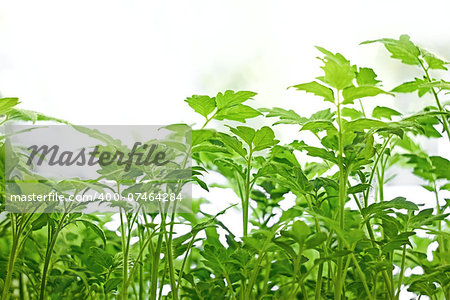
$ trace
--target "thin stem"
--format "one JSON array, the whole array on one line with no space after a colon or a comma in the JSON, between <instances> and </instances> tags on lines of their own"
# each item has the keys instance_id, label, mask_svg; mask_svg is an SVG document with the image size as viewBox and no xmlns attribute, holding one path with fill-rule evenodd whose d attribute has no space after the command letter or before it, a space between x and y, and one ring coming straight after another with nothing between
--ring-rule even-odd
<instances>
[{"instance_id":1,"label":"thin stem","mask_svg":"<svg viewBox=\"0 0 450 300\"><path fill-rule=\"evenodd\" d=\"M10 295L9 292L10 287L12 279L12 276L14 268L15 260L17 256L18 245L19 241L18 242L18 237L13 237L12 247L11 250L8 265L8 270L6 275L4 287L3 288L2 299L7 300L8 300Z\"/></svg>"},{"instance_id":2,"label":"thin stem","mask_svg":"<svg viewBox=\"0 0 450 300\"><path fill-rule=\"evenodd\" d=\"M388 144L392 138L392 135L388 137L383 144L379 154L378 154L376 158L373 166L371 172L369 179L367 183L370 185L372 182L379 162L382 156L383 156ZM364 207L368 207L369 189L365 192L364 197Z\"/></svg>"},{"instance_id":3,"label":"thin stem","mask_svg":"<svg viewBox=\"0 0 450 300\"><path fill-rule=\"evenodd\" d=\"M402 256L400 272L398 282L397 292L396 299L399 299L401 290L401 287L404 275L406 258L406 245L407 244L403 245ZM408 229L409 218L411 217L411 213L409 213L408 216L408 218L405 225L405 231L409 230Z\"/></svg>"},{"instance_id":4,"label":"thin stem","mask_svg":"<svg viewBox=\"0 0 450 300\"><path fill-rule=\"evenodd\" d=\"M440 112L443 113L445 112L445 110L441 104L438 96L434 88L433 87L429 88L431 89L432 93L437 105ZM442 117L442 121L445 132L446 131L449 140L450 142L450 131L448 121L446 116L444 115ZM419 59L419 62L425 74L425 76L428 82L432 82L432 80L429 74L428 69L424 66L423 62Z\"/></svg>"},{"instance_id":5,"label":"thin stem","mask_svg":"<svg viewBox=\"0 0 450 300\"><path fill-rule=\"evenodd\" d=\"M179 276L176 289L178 290L181 283L182 278L184 270L185 265L188 258L188 253L189 255L190 250L193 246L194 240L195 242L196 234L193 234L192 238L189 243L187 248L186 251L184 258L181 265L180 270Z\"/></svg>"},{"instance_id":6,"label":"thin stem","mask_svg":"<svg viewBox=\"0 0 450 300\"><path fill-rule=\"evenodd\" d=\"M442 212L439 202L439 195L436 183L437 182L433 181L433 191L435 195L436 205L437 213L439 216ZM438 238L439 242L439 253L444 254L442 253L446 253L446 249L444 239L442 235L440 233ZM440 232L442 229L442 225L440 220L438 220L438 231Z\"/></svg>"},{"instance_id":7,"label":"thin stem","mask_svg":"<svg viewBox=\"0 0 450 300\"><path fill-rule=\"evenodd\" d=\"M359 273L365 290L367 295L368 299L372 300L373 298L368 287L366 279L364 274L359 265L359 264L356 259L355 255L352 253L351 252L351 257Z\"/></svg>"},{"instance_id":8,"label":"thin stem","mask_svg":"<svg viewBox=\"0 0 450 300\"><path fill-rule=\"evenodd\" d=\"M47 247L43 270L41 282L40 293L39 299L44 300L45 298L45 292L47 281L47 275L49 270L50 264L50 262L55 244L59 233L63 226L62 225L64 221L67 214L68 213L64 213L60 219L55 230L53 232L53 227L50 226L50 224L47 225L49 230L48 229L48 234Z\"/></svg>"},{"instance_id":9,"label":"thin stem","mask_svg":"<svg viewBox=\"0 0 450 300\"><path fill-rule=\"evenodd\" d=\"M337 112L338 134L338 146L339 150L338 153L339 175L339 209L338 213L339 221L339 226L341 230L344 230L344 210L346 199L346 172L343 159L344 151L343 131L343 127L341 113L341 105L339 101L339 89L336 94L337 96ZM344 278L342 278L342 274L343 262L342 257L339 257L337 261L337 279L334 291L335 299L340 300L341 298L341 288L343 284ZM341 251L344 247L344 242L341 238L338 246Z\"/></svg>"}]
</instances>

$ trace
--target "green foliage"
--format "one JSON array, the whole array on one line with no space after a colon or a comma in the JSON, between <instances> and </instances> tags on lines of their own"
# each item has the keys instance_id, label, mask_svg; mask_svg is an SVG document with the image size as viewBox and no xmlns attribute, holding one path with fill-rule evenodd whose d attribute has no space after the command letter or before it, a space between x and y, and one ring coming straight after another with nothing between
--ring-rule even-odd
<instances>
[{"instance_id":1,"label":"green foliage","mask_svg":"<svg viewBox=\"0 0 450 300\"><path fill-rule=\"evenodd\" d=\"M449 141L440 134L448 131L449 112L440 102L440 94L450 89L448 81L431 77L430 70L447 71L447 62L412 42L408 36L403 35L398 39L381 39L362 43L381 42L393 58L423 71L424 76L398 85L390 92L384 91L374 69L354 65L341 54L318 47L323 72L313 81L292 86L297 90L313 94L324 100L328 108L306 116L292 109L278 108L253 108L247 104L257 95L249 91L224 91L213 96L194 95L184 100L205 121L193 130L186 124L172 124L165 127L177 139L159 144L171 150L171 155L187 159L192 156L194 166L163 170L135 166L128 172L116 166L103 166L98 176L118 184L113 188L124 195L156 188L142 179L157 179L161 176L179 175L176 183L158 187L177 191L190 181L205 190L206 198L192 199L192 212L174 213L170 204L162 204L158 213L150 210L143 204L133 211L128 203L117 203L118 214L84 214L67 207L59 213L25 214L2 212L0 220L0 285L3 299L230 299L402 299L401 289L404 285L410 292L433 299L450 299L450 236L448 232L450 201L445 194L450 190L450 162L448 158L427 153L419 144L422 139L440 139L445 146ZM436 107L425 107L414 115L379 105L369 112L364 107L365 98L395 94L417 92L420 97L428 94L436 100ZM416 176L431 198L423 199L428 208L398 195L385 192L385 185L400 169ZM55 182L42 177L34 181L31 189L18 183L16 187L22 194L40 190L68 192L103 191L108 188L99 181L86 182L76 179ZM0 102L1 124L12 121L27 122L68 122L18 108L18 98L2 98ZM99 131L73 125L76 130L97 140L104 148L131 151L123 143ZM214 208L213 191L228 189L234 192L228 200L235 204L212 215L203 211L207 204ZM297 126L298 134L286 144L280 144L277 135L278 124ZM230 220L222 217L236 207L241 213L242 233L233 232L227 225ZM267 120L257 127L239 125L264 114ZM1 180L5 178L4 150L8 147L4 135L0 140L3 170ZM10 163L19 171L24 158L17 154ZM424 273L410 276L406 270L419 267ZM112 229L108 224L114 219L120 219L119 229ZM220 173L222 180L220 184L212 182L213 173ZM437 246L430 260L427 255L432 244ZM5 197L3 184L0 204L4 209ZM305 133L314 136L318 141L303 139ZM27 179L31 176L18 171L17 176ZM226 126L213 127L217 121Z\"/></svg>"}]
</instances>

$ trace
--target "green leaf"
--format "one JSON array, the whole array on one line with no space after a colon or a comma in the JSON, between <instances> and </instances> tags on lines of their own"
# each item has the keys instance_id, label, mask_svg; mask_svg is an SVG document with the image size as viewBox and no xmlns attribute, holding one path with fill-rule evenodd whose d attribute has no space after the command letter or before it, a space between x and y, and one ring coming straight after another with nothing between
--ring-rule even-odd
<instances>
[{"instance_id":1,"label":"green leaf","mask_svg":"<svg viewBox=\"0 0 450 300\"><path fill-rule=\"evenodd\" d=\"M38 230L47 225L47 214L45 213L43 213L36 219L32 222L32 229L33 231Z\"/></svg>"},{"instance_id":2,"label":"green leaf","mask_svg":"<svg viewBox=\"0 0 450 300\"><path fill-rule=\"evenodd\" d=\"M394 88L391 92L402 93L408 93L416 91L418 91L419 98L420 97L421 97L425 94L430 91L429 87L426 87L427 82L424 80L417 78L414 79L416 80L403 83L400 85Z\"/></svg>"},{"instance_id":3,"label":"green leaf","mask_svg":"<svg viewBox=\"0 0 450 300\"><path fill-rule=\"evenodd\" d=\"M448 63L437 57L433 54L424 49L420 49L422 56L430 69L436 69L447 70L447 67L445 67L446 63L447 65Z\"/></svg>"},{"instance_id":4,"label":"green leaf","mask_svg":"<svg viewBox=\"0 0 450 300\"><path fill-rule=\"evenodd\" d=\"M347 243L350 245L365 238L365 234L363 230L359 229L351 229L347 231L342 232Z\"/></svg>"},{"instance_id":5,"label":"green leaf","mask_svg":"<svg viewBox=\"0 0 450 300\"><path fill-rule=\"evenodd\" d=\"M278 144L279 141L275 139L275 136L273 131L270 127L266 126L264 126L255 133L253 141L254 148L252 149L255 151L259 151L270 147L274 145Z\"/></svg>"},{"instance_id":6,"label":"green leaf","mask_svg":"<svg viewBox=\"0 0 450 300\"><path fill-rule=\"evenodd\" d=\"M228 126L230 129L230 131L239 137L243 140L249 145L252 145L253 140L255 136L255 130L252 128L244 126L238 126L235 128Z\"/></svg>"},{"instance_id":7,"label":"green leaf","mask_svg":"<svg viewBox=\"0 0 450 300\"><path fill-rule=\"evenodd\" d=\"M311 232L309 228L306 224L305 222L298 220L296 222L295 220L292 226L292 231L291 231L295 240L300 244L303 244L306 238L310 233Z\"/></svg>"},{"instance_id":8,"label":"green leaf","mask_svg":"<svg viewBox=\"0 0 450 300\"><path fill-rule=\"evenodd\" d=\"M297 124L301 125L309 119L300 116L295 112L292 110L287 110L280 108L274 107L276 108L268 109L260 109L260 111L265 112L267 113L265 117L278 117L279 121L276 122L272 125L283 124Z\"/></svg>"},{"instance_id":9,"label":"green leaf","mask_svg":"<svg viewBox=\"0 0 450 300\"><path fill-rule=\"evenodd\" d=\"M68 122L64 120L57 118L52 117L36 112L28 110L20 109L13 108L9 113L10 117L10 119L26 121L30 121L34 123L37 121L52 121L60 123L68 124Z\"/></svg>"},{"instance_id":10,"label":"green leaf","mask_svg":"<svg viewBox=\"0 0 450 300\"><path fill-rule=\"evenodd\" d=\"M337 132L337 130L331 121L323 120L312 120L314 121L309 121L304 124L300 130L302 131L307 130L314 132L317 132L325 130L338 133Z\"/></svg>"},{"instance_id":11,"label":"green leaf","mask_svg":"<svg viewBox=\"0 0 450 300\"><path fill-rule=\"evenodd\" d=\"M206 118L207 118L208 115L213 112L216 106L215 103L214 99L208 96L204 95L193 95L185 100L193 110Z\"/></svg>"},{"instance_id":12,"label":"green leaf","mask_svg":"<svg viewBox=\"0 0 450 300\"><path fill-rule=\"evenodd\" d=\"M242 144L236 137L232 137L226 134L222 133L218 133L218 137L224 144L228 149L235 152L244 158L246 157L247 153L246 149L244 148L243 148Z\"/></svg>"},{"instance_id":13,"label":"green leaf","mask_svg":"<svg viewBox=\"0 0 450 300\"><path fill-rule=\"evenodd\" d=\"M214 246L206 244L205 246L204 244L204 250L200 254L206 259L202 261L204 264L213 270L215 274L220 275L226 272L226 268L224 263L227 258L228 258L223 247L218 246Z\"/></svg>"},{"instance_id":14,"label":"green leaf","mask_svg":"<svg viewBox=\"0 0 450 300\"><path fill-rule=\"evenodd\" d=\"M302 90L305 91L309 93L312 93L318 96L323 97L325 101L333 102L334 104L334 97L333 90L315 81L311 82L292 86L298 90Z\"/></svg>"},{"instance_id":15,"label":"green leaf","mask_svg":"<svg viewBox=\"0 0 450 300\"><path fill-rule=\"evenodd\" d=\"M392 116L399 116L403 115L399 112L395 110L388 107L380 106L376 106L378 107L375 107L372 113L372 117L379 119L384 118L388 118L386 119L392 120Z\"/></svg>"},{"instance_id":16,"label":"green leaf","mask_svg":"<svg viewBox=\"0 0 450 300\"><path fill-rule=\"evenodd\" d=\"M305 248L307 249L311 249L315 248L323 243L327 238L327 234L323 232L317 232L306 240L305 244Z\"/></svg>"},{"instance_id":17,"label":"green leaf","mask_svg":"<svg viewBox=\"0 0 450 300\"><path fill-rule=\"evenodd\" d=\"M360 111L353 108L343 107L341 110L341 115L345 117L349 117L352 119L356 119L364 117L364 114Z\"/></svg>"},{"instance_id":18,"label":"green leaf","mask_svg":"<svg viewBox=\"0 0 450 300\"><path fill-rule=\"evenodd\" d=\"M436 175L437 179L445 179L450 180L450 161L445 158L438 156L431 156L430 158L432 162L433 167L432 172Z\"/></svg>"},{"instance_id":19,"label":"green leaf","mask_svg":"<svg viewBox=\"0 0 450 300\"><path fill-rule=\"evenodd\" d=\"M324 70L325 74L323 81L336 89L341 90L351 85L353 80L356 76L355 72L356 67L351 66L349 61L339 53L334 54L329 51L325 49L320 47L315 47L320 51L326 55L323 60L324 64L321 68Z\"/></svg>"},{"instance_id":20,"label":"green leaf","mask_svg":"<svg viewBox=\"0 0 450 300\"><path fill-rule=\"evenodd\" d=\"M349 194L354 194L363 192L369 188L370 188L370 185L368 184L364 184L360 183L362 184L358 184L349 188L347 192Z\"/></svg>"},{"instance_id":21,"label":"green leaf","mask_svg":"<svg viewBox=\"0 0 450 300\"><path fill-rule=\"evenodd\" d=\"M218 93L216 97L215 96L215 101L218 109L228 108L237 105L241 104L255 96L257 93L249 91L242 91L236 92L229 90L228 90L224 92L226 93Z\"/></svg>"},{"instance_id":22,"label":"green leaf","mask_svg":"<svg viewBox=\"0 0 450 300\"><path fill-rule=\"evenodd\" d=\"M248 106L242 104L238 104L233 106L220 109L214 118L218 120L224 120L224 119L242 122L245 123L246 119L257 117L257 116L262 115L260 112Z\"/></svg>"},{"instance_id":23,"label":"green leaf","mask_svg":"<svg viewBox=\"0 0 450 300\"><path fill-rule=\"evenodd\" d=\"M377 85L380 81L376 79L377 76L373 69L369 68L359 68L359 70L356 75L356 81L359 86L371 85L372 86Z\"/></svg>"},{"instance_id":24,"label":"green leaf","mask_svg":"<svg viewBox=\"0 0 450 300\"><path fill-rule=\"evenodd\" d=\"M397 209L418 210L418 206L414 203L406 200L406 199L402 197L398 197L394 199L389 201L385 201L377 203L374 203L365 208L362 209L362 214L364 215L368 215L380 212L387 209L393 208Z\"/></svg>"},{"instance_id":25,"label":"green leaf","mask_svg":"<svg viewBox=\"0 0 450 300\"><path fill-rule=\"evenodd\" d=\"M384 127L388 124L379 120L363 118L362 118L348 122L344 124L344 131L352 131L350 132L358 131L362 131L368 129L375 129L379 128Z\"/></svg>"},{"instance_id":26,"label":"green leaf","mask_svg":"<svg viewBox=\"0 0 450 300\"><path fill-rule=\"evenodd\" d=\"M341 103L344 104L353 104L354 99L358 99L366 97L372 97L381 94L386 94L393 95L377 87L373 86L362 86L358 87L352 86L348 86L350 87L345 88L342 93L345 100Z\"/></svg>"},{"instance_id":27,"label":"green leaf","mask_svg":"<svg viewBox=\"0 0 450 300\"><path fill-rule=\"evenodd\" d=\"M409 242L406 238L406 240L402 239L403 240L397 240L391 241L384 245L381 249L384 253L388 253L394 250L399 250L403 248L401 247Z\"/></svg>"},{"instance_id":28,"label":"green leaf","mask_svg":"<svg viewBox=\"0 0 450 300\"><path fill-rule=\"evenodd\" d=\"M75 220L75 222L82 222L85 226L89 228L98 236L102 239L104 247L106 247L106 237L104 231L97 225L91 221L90 220L78 219L79 220Z\"/></svg>"},{"instance_id":29,"label":"green leaf","mask_svg":"<svg viewBox=\"0 0 450 300\"><path fill-rule=\"evenodd\" d=\"M318 111L311 115L310 120L322 120L333 121L333 118L335 114L335 113L330 111L332 110L328 108L328 109Z\"/></svg>"},{"instance_id":30,"label":"green leaf","mask_svg":"<svg viewBox=\"0 0 450 300\"><path fill-rule=\"evenodd\" d=\"M229 153L226 147L221 146L210 143L202 143L204 144L194 146L192 149L193 152L202 152L221 153Z\"/></svg>"},{"instance_id":31,"label":"green leaf","mask_svg":"<svg viewBox=\"0 0 450 300\"><path fill-rule=\"evenodd\" d=\"M88 250L89 256L88 256L86 261L85 262L89 270L97 274L99 274L105 271L105 269L109 269L113 264L113 258L112 254L109 253L100 248L96 247L90 247Z\"/></svg>"},{"instance_id":32,"label":"green leaf","mask_svg":"<svg viewBox=\"0 0 450 300\"><path fill-rule=\"evenodd\" d=\"M334 153L335 152L325 150L325 149L310 146L306 146L301 148L304 150L306 150L308 155L314 157L318 157L332 162L337 163L337 159Z\"/></svg>"},{"instance_id":33,"label":"green leaf","mask_svg":"<svg viewBox=\"0 0 450 300\"><path fill-rule=\"evenodd\" d=\"M415 44L410 41L410 37L407 35L401 35L399 39L397 40L389 38L379 39L378 40L366 41L360 44L367 44L372 43L379 42L383 43L386 49L392 54L391 56L392 58L401 60L403 64L416 65L420 65L419 58L420 52L418 48Z\"/></svg>"},{"instance_id":34,"label":"green leaf","mask_svg":"<svg viewBox=\"0 0 450 300\"><path fill-rule=\"evenodd\" d=\"M211 130L205 129L201 129L199 130L192 130L192 144L193 146L197 145L214 137L214 132Z\"/></svg>"},{"instance_id":35,"label":"green leaf","mask_svg":"<svg viewBox=\"0 0 450 300\"><path fill-rule=\"evenodd\" d=\"M94 128L94 129L88 127L75 125L71 126L76 130L93 138L103 142L107 144L105 145L110 145L115 146L120 148L124 148L120 140L114 138L107 134L103 133L98 130Z\"/></svg>"},{"instance_id":36,"label":"green leaf","mask_svg":"<svg viewBox=\"0 0 450 300\"><path fill-rule=\"evenodd\" d=\"M273 240L273 242L287 253L290 258L292 258L296 257L296 254L294 250L290 245L285 242L278 240Z\"/></svg>"},{"instance_id":37,"label":"green leaf","mask_svg":"<svg viewBox=\"0 0 450 300\"><path fill-rule=\"evenodd\" d=\"M8 112L15 106L19 103L19 102L18 98L1 98L0 101L0 115L6 114Z\"/></svg>"},{"instance_id":38,"label":"green leaf","mask_svg":"<svg viewBox=\"0 0 450 300\"><path fill-rule=\"evenodd\" d=\"M440 188L440 190L445 190L450 191L450 183L449 183L442 185Z\"/></svg>"},{"instance_id":39,"label":"green leaf","mask_svg":"<svg viewBox=\"0 0 450 300\"><path fill-rule=\"evenodd\" d=\"M118 286L122 283L122 278L110 278L105 282L104 287L105 293L109 293L111 291L116 290Z\"/></svg>"}]
</instances>

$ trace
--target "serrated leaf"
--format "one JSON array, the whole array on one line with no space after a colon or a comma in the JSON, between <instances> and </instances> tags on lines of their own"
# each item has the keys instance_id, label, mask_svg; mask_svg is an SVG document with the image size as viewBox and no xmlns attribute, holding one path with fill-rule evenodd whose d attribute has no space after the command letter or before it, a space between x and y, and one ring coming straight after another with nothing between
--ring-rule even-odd
<instances>
[{"instance_id":1,"label":"serrated leaf","mask_svg":"<svg viewBox=\"0 0 450 300\"><path fill-rule=\"evenodd\" d=\"M349 117L352 119L356 119L364 117L364 114L360 111L353 108L343 107L341 110L341 115L345 117Z\"/></svg>"},{"instance_id":2,"label":"serrated leaf","mask_svg":"<svg viewBox=\"0 0 450 300\"><path fill-rule=\"evenodd\" d=\"M275 139L275 136L273 131L270 127L266 126L265 126L258 130L257 130L254 136L253 143L254 147L253 150L255 151L259 151L270 147L274 145L278 144L279 141Z\"/></svg>"},{"instance_id":3,"label":"serrated leaf","mask_svg":"<svg viewBox=\"0 0 450 300\"><path fill-rule=\"evenodd\" d=\"M328 109L321 110L316 112L311 115L310 120L322 120L333 121L333 118L335 114L335 112L331 112L331 109L328 108Z\"/></svg>"},{"instance_id":4,"label":"serrated leaf","mask_svg":"<svg viewBox=\"0 0 450 300\"><path fill-rule=\"evenodd\" d=\"M433 54L424 49L420 49L422 56L430 69L436 69L447 70L447 67L445 67L446 63L447 65L448 63L437 57Z\"/></svg>"},{"instance_id":5,"label":"serrated leaf","mask_svg":"<svg viewBox=\"0 0 450 300\"><path fill-rule=\"evenodd\" d=\"M214 137L214 131L206 129L202 129L198 130L192 130L192 146L193 146L197 145Z\"/></svg>"},{"instance_id":6,"label":"serrated leaf","mask_svg":"<svg viewBox=\"0 0 450 300\"><path fill-rule=\"evenodd\" d=\"M297 113L292 110L287 110L280 108L274 107L276 108L268 109L260 109L260 111L267 113L265 117L278 117L279 121L276 122L272 125L283 124L298 124L300 125L307 121L308 119L304 117L299 116Z\"/></svg>"},{"instance_id":7,"label":"serrated leaf","mask_svg":"<svg viewBox=\"0 0 450 300\"><path fill-rule=\"evenodd\" d=\"M447 159L440 156L431 156L430 158L432 162L433 167L432 172L436 175L437 179L445 179L450 180L450 161Z\"/></svg>"},{"instance_id":8,"label":"serrated leaf","mask_svg":"<svg viewBox=\"0 0 450 300\"><path fill-rule=\"evenodd\" d=\"M19 99L17 98L1 98L0 101L0 115L6 114L8 112L15 106L19 103Z\"/></svg>"},{"instance_id":9,"label":"serrated leaf","mask_svg":"<svg viewBox=\"0 0 450 300\"><path fill-rule=\"evenodd\" d=\"M30 121L34 123L37 121L52 121L65 124L70 124L66 121L61 119L48 116L34 111L21 109L14 108L9 111L10 119L26 121Z\"/></svg>"},{"instance_id":10,"label":"serrated leaf","mask_svg":"<svg viewBox=\"0 0 450 300\"><path fill-rule=\"evenodd\" d=\"M333 90L315 81L311 82L292 86L298 90L301 90L310 93L312 93L318 96L323 97L325 101L333 102L334 104L334 97Z\"/></svg>"},{"instance_id":11,"label":"serrated leaf","mask_svg":"<svg viewBox=\"0 0 450 300\"><path fill-rule=\"evenodd\" d=\"M369 188L370 188L370 185L368 184L357 184L357 185L350 187L347 191L348 194L354 194L363 192Z\"/></svg>"},{"instance_id":12,"label":"serrated leaf","mask_svg":"<svg viewBox=\"0 0 450 300\"><path fill-rule=\"evenodd\" d=\"M228 149L235 152L244 158L246 157L247 153L246 149L245 148L244 149L242 144L236 137L232 137L226 134L222 133L218 133L218 137L225 145Z\"/></svg>"},{"instance_id":13,"label":"serrated leaf","mask_svg":"<svg viewBox=\"0 0 450 300\"><path fill-rule=\"evenodd\" d=\"M375 129L384 127L388 124L379 120L363 118L362 118L348 122L344 124L344 131L353 131L351 132L358 131L362 131L368 129Z\"/></svg>"},{"instance_id":14,"label":"serrated leaf","mask_svg":"<svg viewBox=\"0 0 450 300\"><path fill-rule=\"evenodd\" d=\"M237 105L241 104L255 96L257 93L249 91L240 91L236 92L229 90L228 90L224 92L226 93L218 93L215 98L215 101L218 109L228 108Z\"/></svg>"},{"instance_id":15,"label":"serrated leaf","mask_svg":"<svg viewBox=\"0 0 450 300\"><path fill-rule=\"evenodd\" d=\"M224 120L224 119L242 122L245 123L246 119L248 119L256 117L263 114L258 111L246 105L240 104L232 106L221 109L220 109L214 118L218 120Z\"/></svg>"},{"instance_id":16,"label":"serrated leaf","mask_svg":"<svg viewBox=\"0 0 450 300\"><path fill-rule=\"evenodd\" d=\"M104 231L96 224L89 220L79 219L74 221L83 223L86 227L90 228L96 235L100 237L103 242L103 244L106 248L106 237Z\"/></svg>"},{"instance_id":17,"label":"serrated leaf","mask_svg":"<svg viewBox=\"0 0 450 300\"><path fill-rule=\"evenodd\" d=\"M325 54L325 58L321 59L324 63L324 66L321 67L325 74L320 80L333 87L339 90L341 90L351 85L353 80L356 76L356 66L351 66L349 61L345 57L339 53L334 54L331 52L321 47L316 47L318 50Z\"/></svg>"},{"instance_id":18,"label":"serrated leaf","mask_svg":"<svg viewBox=\"0 0 450 300\"><path fill-rule=\"evenodd\" d=\"M188 104L193 110L206 118L207 118L208 115L213 112L216 106L214 99L208 96L204 95L194 95L190 97L189 97L184 101L188 103Z\"/></svg>"},{"instance_id":19,"label":"serrated leaf","mask_svg":"<svg viewBox=\"0 0 450 300\"><path fill-rule=\"evenodd\" d=\"M377 203L374 203L365 208L362 209L363 216L364 215L368 215L380 212L387 209L393 208L397 209L418 210L418 206L414 203L406 200L406 199L402 197L398 197L394 199L389 201L385 201Z\"/></svg>"},{"instance_id":20,"label":"serrated leaf","mask_svg":"<svg viewBox=\"0 0 450 300\"><path fill-rule=\"evenodd\" d=\"M373 85L371 86L377 85L380 81L376 79L377 76L373 69L369 68L359 68L359 70L356 75L356 79L358 86Z\"/></svg>"},{"instance_id":21,"label":"serrated leaf","mask_svg":"<svg viewBox=\"0 0 450 300\"><path fill-rule=\"evenodd\" d=\"M255 130L252 128L244 126L238 126L235 128L228 126L229 127L231 132L235 134L235 135L239 137L247 143L247 145L252 145L253 140L255 136Z\"/></svg>"},{"instance_id":22,"label":"serrated leaf","mask_svg":"<svg viewBox=\"0 0 450 300\"><path fill-rule=\"evenodd\" d=\"M345 100L341 103L344 104L353 104L354 99L359 99L367 97L371 97L376 96L380 94L386 94L393 95L377 87L373 86L361 86L357 87L353 86L348 86L350 87L345 88L342 93Z\"/></svg>"},{"instance_id":23,"label":"serrated leaf","mask_svg":"<svg viewBox=\"0 0 450 300\"><path fill-rule=\"evenodd\" d=\"M122 278L110 278L105 282L104 287L105 293L109 293L111 291L115 290L122 282Z\"/></svg>"},{"instance_id":24,"label":"serrated leaf","mask_svg":"<svg viewBox=\"0 0 450 300\"><path fill-rule=\"evenodd\" d=\"M333 132L337 132L337 130L331 121L325 120L312 120L314 121L309 121L305 123L304 124L300 130L302 131L304 130L308 130L313 132L317 132L325 130Z\"/></svg>"},{"instance_id":25,"label":"serrated leaf","mask_svg":"<svg viewBox=\"0 0 450 300\"><path fill-rule=\"evenodd\" d=\"M430 88L426 86L427 82L422 79L416 78L414 79L416 80L403 83L400 85L391 90L391 92L402 93L408 93L416 91L418 91L419 98L420 97L421 97L425 94L430 91Z\"/></svg>"},{"instance_id":26,"label":"serrated leaf","mask_svg":"<svg viewBox=\"0 0 450 300\"><path fill-rule=\"evenodd\" d=\"M306 150L308 155L314 157L318 157L332 162L337 163L337 159L334 153L334 152L324 149L310 146L306 146L301 148L304 150Z\"/></svg>"},{"instance_id":27,"label":"serrated leaf","mask_svg":"<svg viewBox=\"0 0 450 300\"><path fill-rule=\"evenodd\" d=\"M412 43L408 35L401 35L399 39L397 40L389 38L379 39L378 40L366 41L360 44L367 44L372 43L379 42L383 43L385 47L391 54L392 58L401 60L403 64L415 65L419 65L419 58L420 52L417 46Z\"/></svg>"},{"instance_id":28,"label":"serrated leaf","mask_svg":"<svg viewBox=\"0 0 450 300\"><path fill-rule=\"evenodd\" d=\"M378 107L375 107L372 113L372 117L379 119L384 118L388 118L386 119L392 120L392 116L399 116L403 115L399 112L395 110L388 107L380 106L376 106Z\"/></svg>"}]
</instances>

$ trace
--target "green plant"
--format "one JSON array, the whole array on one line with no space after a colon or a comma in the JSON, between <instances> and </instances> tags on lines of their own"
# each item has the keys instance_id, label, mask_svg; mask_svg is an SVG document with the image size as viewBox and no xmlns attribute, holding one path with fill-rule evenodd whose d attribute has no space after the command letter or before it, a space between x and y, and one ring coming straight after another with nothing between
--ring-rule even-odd
<instances>
[{"instance_id":1,"label":"green plant","mask_svg":"<svg viewBox=\"0 0 450 300\"><path fill-rule=\"evenodd\" d=\"M230 207L212 214L204 212L204 203L217 201L211 197L192 199L191 212L177 211L178 202L158 202L157 211L146 202L110 204L118 209L118 213L84 214L73 204L64 206L59 213L0 213L0 284L3 299L197 299L400 299L403 290L434 299L450 299L449 202L446 198L450 187L450 162L447 158L427 153L418 141L425 139L442 139L442 132L450 138L449 113L443 100L450 83L438 78L434 71L447 71L446 62L401 36L399 40L380 39L392 57L422 70L425 76L399 85L390 91L384 90L373 68L355 66L341 54L318 47L323 74L310 82L294 85L291 89L314 94L329 107L307 117L285 108L253 108L248 104L257 94L249 91L225 91L212 96L194 95L186 99L187 104L205 120L200 126L192 128L185 124L166 125L172 139L157 144L180 162L175 166L167 167L135 165L128 169L112 165L102 166L97 179L88 182L73 178L60 181L50 180L24 170L25 149L13 148L1 135L2 161L2 208L5 204L5 182L13 168L18 179L34 179L31 190L81 194L93 190L99 193L111 192L123 196L153 192L178 193L190 182L212 194L212 189L231 189L235 194ZM385 185L400 168L419 177L435 208L426 208L399 195L390 196ZM421 111L408 115L389 107L365 105L383 96L395 100L395 94L418 91L419 97L430 95L436 106L423 105ZM0 104L1 125L13 121L38 123L42 121L69 123L34 112L18 109L17 98L2 98ZM80 132L97 140L100 148L128 153L133 150L106 134L85 127L70 125ZM242 236L231 231L224 216L234 207L242 210ZM281 144L275 133L278 126L294 126L299 129L298 137L286 144ZM210 173L219 173L225 180L221 185L210 181ZM255 117L268 122L256 128L246 123ZM117 216L119 220L117 231L105 225ZM24 194L29 190L17 180L13 187ZM176 180L159 182L169 174L177 174ZM419 267L424 274L408 274L407 270ZM429 260L426 254L434 243L433 259ZM113 182L112 187L102 184L103 179ZM6 147L14 155L5 158ZM294 199L286 208L286 199ZM304 138L309 133L316 140ZM142 144L136 151L145 151Z\"/></svg>"}]
</instances>

